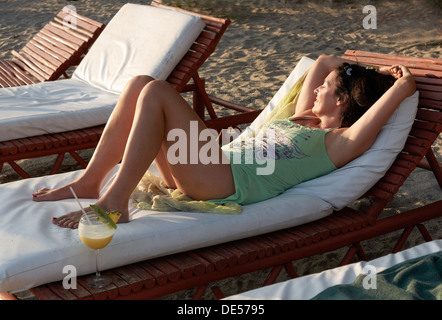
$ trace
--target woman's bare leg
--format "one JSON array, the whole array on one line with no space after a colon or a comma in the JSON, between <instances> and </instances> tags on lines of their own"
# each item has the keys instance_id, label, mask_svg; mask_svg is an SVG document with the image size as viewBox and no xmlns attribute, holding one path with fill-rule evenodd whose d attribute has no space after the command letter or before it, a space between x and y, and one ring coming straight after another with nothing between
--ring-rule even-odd
<instances>
[{"instance_id":1,"label":"woman's bare leg","mask_svg":"<svg viewBox=\"0 0 442 320\"><path fill-rule=\"evenodd\" d=\"M190 126L191 122L198 123L197 136L205 127L203 123L183 99L170 85L163 81L153 81L144 87L137 102L137 106L131 130L124 151L123 160L117 175L108 189L98 201L97 205L107 210L117 210L123 212L119 222L128 222L128 202L132 192L152 162L163 147L162 160L166 170L170 170L173 181L181 191L195 199L203 200L226 197L235 191L230 165L222 161L223 154L217 144L219 156L218 162L206 164L192 164L188 163L171 165L167 160L164 151L176 142L167 140L167 134L173 129L182 129L186 137L186 146L189 151L191 143L196 143L198 150L208 142L192 140ZM59 225L74 228L78 225L79 213L71 214L61 217Z\"/></svg>"},{"instance_id":2,"label":"woman's bare leg","mask_svg":"<svg viewBox=\"0 0 442 320\"><path fill-rule=\"evenodd\" d=\"M115 108L106 126L99 143L86 169L78 179L67 185L57 189L42 189L33 194L33 201L51 201L64 199L73 197L69 187L72 187L79 198L98 198L102 182L111 169L121 160L134 117L137 101L140 93L146 84L154 79L147 76L137 76L130 81L121 95Z\"/></svg>"},{"instance_id":3,"label":"woman's bare leg","mask_svg":"<svg viewBox=\"0 0 442 320\"><path fill-rule=\"evenodd\" d=\"M203 141L191 141L190 122L198 123L198 133L207 128L177 92L168 83L161 81L155 81L148 84L140 95L133 125L124 154L122 163L119 171L111 186L99 201L105 205L109 210L116 209L108 205L114 203L117 209L126 208L131 194L146 171L159 152L161 147L168 148L177 141L167 141L167 134L174 129L182 130L187 138L187 151L191 143L198 143L198 150L207 143ZM226 197L234 192L234 187L230 164L221 162L222 152L217 144L220 157L216 163L204 164L199 163L195 164L190 163L171 165L167 162L174 180L181 191L193 198L203 200ZM216 185L212 181L217 181Z\"/></svg>"},{"instance_id":4,"label":"woman's bare leg","mask_svg":"<svg viewBox=\"0 0 442 320\"><path fill-rule=\"evenodd\" d=\"M166 155L167 153L167 149L166 151L167 146L166 147L164 143L157 155L155 159L155 161L157 168L158 168L161 175L163 181L166 185L168 188L175 189L177 188L177 185L173 176L170 170Z\"/></svg>"}]
</instances>

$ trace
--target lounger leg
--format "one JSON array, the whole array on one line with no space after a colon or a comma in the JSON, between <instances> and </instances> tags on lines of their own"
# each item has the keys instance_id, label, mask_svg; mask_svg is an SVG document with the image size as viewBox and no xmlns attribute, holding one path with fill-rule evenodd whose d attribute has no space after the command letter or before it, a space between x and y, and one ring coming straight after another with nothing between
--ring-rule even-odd
<instances>
[{"instance_id":1,"label":"lounger leg","mask_svg":"<svg viewBox=\"0 0 442 320\"><path fill-rule=\"evenodd\" d=\"M59 170L64 159L64 153L60 153L62 154L58 154L57 158L50 173L51 175L54 174L58 173Z\"/></svg>"},{"instance_id":2,"label":"lounger leg","mask_svg":"<svg viewBox=\"0 0 442 320\"><path fill-rule=\"evenodd\" d=\"M415 226L408 226L410 227L406 227L403 232L398 241L393 249L392 253L396 253L400 251L404 245L414 227Z\"/></svg>"},{"instance_id":3,"label":"lounger leg","mask_svg":"<svg viewBox=\"0 0 442 320\"><path fill-rule=\"evenodd\" d=\"M203 295L205 291L208 286L208 284L204 284L196 288L195 292L192 298L192 300L200 300Z\"/></svg>"},{"instance_id":4,"label":"lounger leg","mask_svg":"<svg viewBox=\"0 0 442 320\"><path fill-rule=\"evenodd\" d=\"M30 178L30 175L19 166L13 161L8 161L8 163L13 169L15 171L23 178L26 179L26 178Z\"/></svg>"},{"instance_id":5,"label":"lounger leg","mask_svg":"<svg viewBox=\"0 0 442 320\"><path fill-rule=\"evenodd\" d=\"M192 300L200 300L205 292L208 286L208 284L203 285L198 287L197 288L192 298ZM225 298L225 296L221 289L217 286L213 286L211 289L212 292L216 299L220 300L221 299Z\"/></svg>"},{"instance_id":6,"label":"lounger leg","mask_svg":"<svg viewBox=\"0 0 442 320\"><path fill-rule=\"evenodd\" d=\"M433 239L429 233L426 227L422 224L418 224L417 227L420 232L422 235L425 241L428 242L432 241Z\"/></svg>"},{"instance_id":7,"label":"lounger leg","mask_svg":"<svg viewBox=\"0 0 442 320\"><path fill-rule=\"evenodd\" d=\"M282 270L284 268L289 276L292 278L295 278L299 276L295 270L292 263L290 262L283 265L279 265L274 267L267 276L266 280L264 281L263 286L266 286L274 283Z\"/></svg>"},{"instance_id":8,"label":"lounger leg","mask_svg":"<svg viewBox=\"0 0 442 320\"><path fill-rule=\"evenodd\" d=\"M216 299L220 300L224 298L225 298L225 296L222 291L218 286L215 286L211 288L211 290L214 295Z\"/></svg>"},{"instance_id":9,"label":"lounger leg","mask_svg":"<svg viewBox=\"0 0 442 320\"><path fill-rule=\"evenodd\" d=\"M295 278L299 277L299 276L294 268L292 263L290 262L286 264L285 263L284 268L289 276L292 278Z\"/></svg>"},{"instance_id":10,"label":"lounger leg","mask_svg":"<svg viewBox=\"0 0 442 320\"><path fill-rule=\"evenodd\" d=\"M358 248L357 254L360 261L368 261L367 256L366 256L364 251L360 243L360 242L357 243L353 245L356 245Z\"/></svg>"},{"instance_id":11,"label":"lounger leg","mask_svg":"<svg viewBox=\"0 0 442 320\"><path fill-rule=\"evenodd\" d=\"M205 81L198 76L197 72L193 77L194 82L196 89L194 92L194 99L193 99L195 111L201 119L204 119L204 113L206 109L211 119L218 118L214 110L211 102L206 92L205 87Z\"/></svg>"},{"instance_id":12,"label":"lounger leg","mask_svg":"<svg viewBox=\"0 0 442 320\"><path fill-rule=\"evenodd\" d=\"M70 153L72 157L76 160L78 164L84 168L88 167L87 166L87 162L83 159L74 151L70 151L69 153Z\"/></svg>"},{"instance_id":13,"label":"lounger leg","mask_svg":"<svg viewBox=\"0 0 442 320\"><path fill-rule=\"evenodd\" d=\"M426 154L426 158L430 167L436 178L441 189L442 189L442 170L441 166L436 158L434 153L430 146L430 148Z\"/></svg>"},{"instance_id":14,"label":"lounger leg","mask_svg":"<svg viewBox=\"0 0 442 320\"><path fill-rule=\"evenodd\" d=\"M352 260L356 254L356 249L354 247L350 247L347 251L344 257L341 261L339 265L339 266L343 266L348 264L351 263Z\"/></svg>"},{"instance_id":15,"label":"lounger leg","mask_svg":"<svg viewBox=\"0 0 442 320\"><path fill-rule=\"evenodd\" d=\"M426 228L423 224L418 224L414 226L410 226L404 229L404 230L393 250L392 253L395 253L400 251L404 245L410 234L415 226L417 227L426 242L432 241L433 240L431 236Z\"/></svg>"},{"instance_id":16,"label":"lounger leg","mask_svg":"<svg viewBox=\"0 0 442 320\"><path fill-rule=\"evenodd\" d=\"M361 245L360 242L358 242L351 245L346 254L339 265L340 266L346 265L352 262L352 260L355 256L356 255L358 256L359 260L366 261L367 261L367 257L366 257Z\"/></svg>"},{"instance_id":17,"label":"lounger leg","mask_svg":"<svg viewBox=\"0 0 442 320\"><path fill-rule=\"evenodd\" d=\"M276 281L276 279L280 273L283 267L283 265L279 265L274 267L273 268L267 276L266 280L264 281L263 286L266 286L272 284Z\"/></svg>"}]
</instances>

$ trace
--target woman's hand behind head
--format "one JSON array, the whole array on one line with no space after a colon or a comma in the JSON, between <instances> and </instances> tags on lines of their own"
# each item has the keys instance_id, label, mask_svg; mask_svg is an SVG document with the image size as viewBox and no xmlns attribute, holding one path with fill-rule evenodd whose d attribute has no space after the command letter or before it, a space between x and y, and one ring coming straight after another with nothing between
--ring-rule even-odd
<instances>
[{"instance_id":1,"label":"woman's hand behind head","mask_svg":"<svg viewBox=\"0 0 442 320\"><path fill-rule=\"evenodd\" d=\"M389 68L389 73L396 79L398 79L402 77L403 75L403 73L400 65L394 65Z\"/></svg>"}]
</instances>

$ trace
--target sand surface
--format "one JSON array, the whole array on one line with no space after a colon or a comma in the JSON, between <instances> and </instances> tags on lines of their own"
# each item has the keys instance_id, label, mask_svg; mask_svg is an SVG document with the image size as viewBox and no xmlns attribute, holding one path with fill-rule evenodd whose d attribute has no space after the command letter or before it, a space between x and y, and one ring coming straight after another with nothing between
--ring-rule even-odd
<instances>
[{"instance_id":1,"label":"sand surface","mask_svg":"<svg viewBox=\"0 0 442 320\"><path fill-rule=\"evenodd\" d=\"M208 93L255 108L263 108L282 84L302 55L316 58L321 54L341 55L348 49L352 49L411 56L440 58L442 40L442 1L427 0L385 1L346 1L318 0L314 1L290 0L285 1L257 0L236 1L230 0L192 0L186 1L166 1L184 8L217 16L230 18L232 22L215 52L199 71L206 80ZM77 12L106 24L126 1L115 0L107 1L89 0L85 1L42 0L10 0L0 2L0 59L11 58L10 50L19 49L66 5L75 6ZM417 168L388 207L385 214L391 214L441 199L441 191L431 174ZM300 275L316 272L336 266L345 251L336 251L295 262L295 268ZM263 271L219 282L227 295L258 287L266 279ZM390 253L396 233L373 240L362 242L368 258L372 259ZM21 161L21 165L34 176L47 175L53 156L39 159ZM376 7L376 29L364 29L363 21L369 13L363 13L363 7L368 4ZM434 238L442 238L441 218L425 224ZM20 179L6 164L0 174L0 184ZM409 247L423 242L418 232L414 230L405 247ZM72 159L67 157L61 171L80 169ZM432 146L438 158L442 160L441 137ZM192 290L165 297L173 299L191 297ZM91 156L91 151L85 151L81 154L87 158ZM151 1L133 1L132 3L147 4ZM277 281L288 279L283 273ZM209 291L204 298L213 299ZM33 298L26 293L22 298Z\"/></svg>"}]
</instances>

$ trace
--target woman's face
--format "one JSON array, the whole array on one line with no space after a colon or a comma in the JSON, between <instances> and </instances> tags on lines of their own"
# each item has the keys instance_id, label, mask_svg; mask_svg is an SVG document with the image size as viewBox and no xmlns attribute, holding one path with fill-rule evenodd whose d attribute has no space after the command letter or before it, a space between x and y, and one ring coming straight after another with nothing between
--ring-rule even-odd
<instances>
[{"instance_id":1,"label":"woman's face","mask_svg":"<svg viewBox=\"0 0 442 320\"><path fill-rule=\"evenodd\" d=\"M337 88L336 85L335 80L337 76L337 71L332 71L325 79L323 84L314 90L316 97L312 111L315 115L319 117L325 115L330 115L335 114L338 103L339 98L335 94Z\"/></svg>"}]
</instances>

